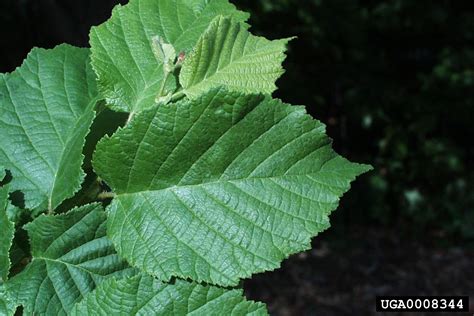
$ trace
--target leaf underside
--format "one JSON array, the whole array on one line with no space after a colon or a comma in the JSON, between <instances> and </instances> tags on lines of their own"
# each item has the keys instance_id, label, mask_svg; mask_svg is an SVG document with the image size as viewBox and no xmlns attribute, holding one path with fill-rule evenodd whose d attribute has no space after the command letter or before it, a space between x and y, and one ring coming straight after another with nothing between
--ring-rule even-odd
<instances>
[{"instance_id":1,"label":"leaf underside","mask_svg":"<svg viewBox=\"0 0 474 316\"><path fill-rule=\"evenodd\" d=\"M195 98L212 88L224 86L230 90L251 93L265 93L270 94L276 90L275 82L283 73L282 63L285 58L286 45L290 39L284 39L271 41L264 38L251 35L247 29L247 25L234 21L230 17L220 17L216 18L199 40L190 56L186 58L180 74L180 81L187 96L191 98Z\"/></svg>"},{"instance_id":2,"label":"leaf underside","mask_svg":"<svg viewBox=\"0 0 474 316\"><path fill-rule=\"evenodd\" d=\"M265 304L244 300L242 290L231 290L210 286L204 286L194 283L178 280L173 284L165 284L149 276L138 275L133 277L120 280L110 279L103 283L93 292L87 295L85 299L76 305L70 314L74 316L89 315L125 315L195 315L267 315Z\"/></svg>"},{"instance_id":3,"label":"leaf underside","mask_svg":"<svg viewBox=\"0 0 474 316\"><path fill-rule=\"evenodd\" d=\"M164 77L163 64L158 61L154 53L152 39L158 36L165 42L174 46L176 52L190 52L201 35L216 16L223 15L232 16L238 21L246 21L249 15L240 11L226 0L132 0L125 6L119 6L114 9L111 19L99 26L91 29L90 42L92 49L92 63L98 77L99 88L113 110L125 112L138 112L155 104L155 100ZM176 87L176 80L167 82L165 91L173 91Z\"/></svg>"},{"instance_id":4,"label":"leaf underside","mask_svg":"<svg viewBox=\"0 0 474 316\"><path fill-rule=\"evenodd\" d=\"M54 209L65 199L73 195L79 188L84 175L81 166L83 160L82 151L83 144L94 116L94 107L97 96L94 74L89 64L89 50L62 45L51 50L33 49L21 67L9 74L0 74L0 165L12 172L11 191L21 190L24 194L26 208L36 210Z\"/></svg>"},{"instance_id":5,"label":"leaf underside","mask_svg":"<svg viewBox=\"0 0 474 316\"><path fill-rule=\"evenodd\" d=\"M163 280L168 280L174 276L221 285L237 285L240 279L248 277L254 273L276 269L282 260L294 253L309 249L311 238L329 226L328 214L337 207L339 199L356 176L368 170L368 166L351 163L338 155L331 149L331 141L325 134L325 126L307 115L303 107L296 107L258 95L247 95L216 88L195 101L184 100L176 104L156 107L143 112L134 118L129 125L98 144L93 163L96 172L113 188L117 195L108 209L108 233L120 255L133 265Z\"/></svg>"},{"instance_id":6,"label":"leaf underside","mask_svg":"<svg viewBox=\"0 0 474 316\"><path fill-rule=\"evenodd\" d=\"M91 204L72 210L65 214L50 216L42 215L32 222L25 226L30 237L33 258L24 271L10 279L6 285L12 299L25 307L24 311L26 315L36 314L61 315L68 313L75 303L79 301L88 293L107 278L113 276L121 277L135 273L116 253L111 243L106 236L105 214L100 204Z\"/></svg>"}]
</instances>

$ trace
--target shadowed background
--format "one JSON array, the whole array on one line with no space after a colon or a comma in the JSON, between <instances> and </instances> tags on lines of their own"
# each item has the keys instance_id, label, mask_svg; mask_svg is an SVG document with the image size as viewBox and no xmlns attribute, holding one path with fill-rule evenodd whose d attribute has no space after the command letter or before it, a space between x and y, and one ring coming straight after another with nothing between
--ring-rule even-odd
<instances>
[{"instance_id":1,"label":"shadowed background","mask_svg":"<svg viewBox=\"0 0 474 316\"><path fill-rule=\"evenodd\" d=\"M244 283L248 296L268 303L271 313L277 315L344 315L373 313L375 295L470 295L474 301L474 160L472 120L474 116L474 1L386 0L233 0L239 8L251 12L252 32L273 39L297 35L298 39L291 42L285 67L287 72L278 83L279 89L275 95L287 102L306 105L309 113L327 125L337 151L352 160L372 164L375 170L359 179L341 201L341 206L332 217L332 228L313 240L313 250L292 257L284 262L281 270L260 275ZM106 20L115 4L128 2L113 0L2 0L0 4L0 72L9 72L19 65L33 46L49 48L64 42L79 46L88 46L89 28Z\"/></svg>"}]
</instances>

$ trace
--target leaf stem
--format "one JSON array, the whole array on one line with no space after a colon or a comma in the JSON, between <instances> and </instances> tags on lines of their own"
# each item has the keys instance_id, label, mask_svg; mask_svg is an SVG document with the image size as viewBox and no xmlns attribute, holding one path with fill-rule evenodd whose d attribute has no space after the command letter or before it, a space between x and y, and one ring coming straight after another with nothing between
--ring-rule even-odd
<instances>
[{"instance_id":1,"label":"leaf stem","mask_svg":"<svg viewBox=\"0 0 474 316\"><path fill-rule=\"evenodd\" d=\"M176 92L171 96L171 102L175 102L185 97L185 95L184 90L180 90Z\"/></svg>"},{"instance_id":2,"label":"leaf stem","mask_svg":"<svg viewBox=\"0 0 474 316\"><path fill-rule=\"evenodd\" d=\"M102 192L100 193L99 193L97 197L99 200L103 200L111 198L113 198L117 195L113 192Z\"/></svg>"},{"instance_id":3,"label":"leaf stem","mask_svg":"<svg viewBox=\"0 0 474 316\"><path fill-rule=\"evenodd\" d=\"M126 122L126 125L131 121L135 113L134 112L130 112Z\"/></svg>"}]
</instances>

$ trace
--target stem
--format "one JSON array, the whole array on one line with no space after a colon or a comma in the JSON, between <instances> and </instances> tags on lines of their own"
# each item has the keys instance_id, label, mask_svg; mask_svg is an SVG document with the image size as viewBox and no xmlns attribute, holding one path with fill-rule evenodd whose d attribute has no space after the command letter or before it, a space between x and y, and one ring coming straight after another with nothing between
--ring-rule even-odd
<instances>
[{"instance_id":1,"label":"stem","mask_svg":"<svg viewBox=\"0 0 474 316\"><path fill-rule=\"evenodd\" d=\"M135 113L134 112L130 112L128 118L126 122L126 125L131 121Z\"/></svg>"},{"instance_id":2,"label":"stem","mask_svg":"<svg viewBox=\"0 0 474 316\"><path fill-rule=\"evenodd\" d=\"M176 92L171 96L171 102L175 102L185 97L185 95L184 90L180 90Z\"/></svg>"},{"instance_id":3,"label":"stem","mask_svg":"<svg viewBox=\"0 0 474 316\"><path fill-rule=\"evenodd\" d=\"M97 175L94 180L91 184L85 191L81 200L80 201L81 204L86 204L92 202L90 201L94 201L102 189L101 186L101 181L102 181Z\"/></svg>"},{"instance_id":4,"label":"stem","mask_svg":"<svg viewBox=\"0 0 474 316\"><path fill-rule=\"evenodd\" d=\"M99 193L97 197L99 200L103 200L111 198L114 198L116 196L114 192L102 192L100 193Z\"/></svg>"}]
</instances>

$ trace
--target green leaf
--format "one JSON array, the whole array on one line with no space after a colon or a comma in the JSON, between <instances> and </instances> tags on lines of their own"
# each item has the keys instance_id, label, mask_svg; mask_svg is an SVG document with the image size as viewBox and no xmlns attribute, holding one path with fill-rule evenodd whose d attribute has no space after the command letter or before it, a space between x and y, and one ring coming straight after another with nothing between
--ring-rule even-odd
<instances>
[{"instance_id":1,"label":"green leaf","mask_svg":"<svg viewBox=\"0 0 474 316\"><path fill-rule=\"evenodd\" d=\"M0 315L5 316L12 316L14 315L18 305L13 302L5 291L4 286L0 284Z\"/></svg>"},{"instance_id":2,"label":"green leaf","mask_svg":"<svg viewBox=\"0 0 474 316\"><path fill-rule=\"evenodd\" d=\"M173 46L176 52L190 52L211 21L218 15L225 15L234 16L237 21L245 21L249 15L239 11L226 0L131 0L128 5L115 7L111 19L99 26L91 29L90 42L92 49L92 62L98 76L99 88L113 110L125 112L137 112L154 105L164 79L163 63L156 59L153 47L153 38L158 36L165 42ZM161 96L165 96L174 91L177 84L176 80L166 80Z\"/></svg>"},{"instance_id":3,"label":"green leaf","mask_svg":"<svg viewBox=\"0 0 474 316\"><path fill-rule=\"evenodd\" d=\"M349 189L350 183L357 175L369 170L368 166L351 163L338 155L331 149L331 141L325 134L325 126L307 115L303 107L295 107L270 98L257 95L246 95L221 89L212 91L195 101L184 100L176 104L159 106L145 111L134 118L128 126L99 142L94 158L93 165L96 171L113 189L117 195L108 209L108 233L118 252L133 265L166 281L174 276L223 285L236 285L240 278L246 278L255 273L277 268L282 260L294 253L309 249L311 238L329 226L328 214L337 207L340 196Z\"/></svg>"},{"instance_id":4,"label":"green leaf","mask_svg":"<svg viewBox=\"0 0 474 316\"><path fill-rule=\"evenodd\" d=\"M268 315L264 304L246 300L243 296L242 290L231 290L210 286L204 286L194 283L178 280L173 284L163 283L149 276L139 275L131 278L119 280L111 279L103 283L93 292L87 295L85 299L76 305L71 314L72 316L92 315L179 315Z\"/></svg>"},{"instance_id":5,"label":"green leaf","mask_svg":"<svg viewBox=\"0 0 474 316\"><path fill-rule=\"evenodd\" d=\"M65 199L73 195L79 188L84 175L81 166L83 159L81 153L85 138L94 117L93 109L97 98L94 74L89 64L89 50L62 45L51 50L33 49L21 67L10 74L0 74L0 136L0 164L12 172L11 191L21 190L24 194L26 208L42 211L47 208L52 210Z\"/></svg>"},{"instance_id":6,"label":"green leaf","mask_svg":"<svg viewBox=\"0 0 474 316\"><path fill-rule=\"evenodd\" d=\"M264 38L251 35L248 31L248 25L243 24L226 17L217 17L199 40L194 51L185 59L180 75L180 81L187 96L193 98L213 88L224 86L231 90L252 93L266 93L271 94L276 88L275 82L283 73L282 63L286 56L284 52L289 39L271 41Z\"/></svg>"},{"instance_id":7,"label":"green leaf","mask_svg":"<svg viewBox=\"0 0 474 316\"><path fill-rule=\"evenodd\" d=\"M63 315L69 311L75 303L79 301L105 279L112 276L125 276L134 273L123 260L118 257L111 243L106 236L105 214L100 204L91 204L86 206L72 210L68 213L54 216L43 215L25 226L30 238L33 258L24 271L10 279L6 284L7 290L13 300L24 306L25 315L37 314Z\"/></svg>"},{"instance_id":8,"label":"green leaf","mask_svg":"<svg viewBox=\"0 0 474 316\"><path fill-rule=\"evenodd\" d=\"M9 185L0 188L0 227L1 231L0 238L0 284L6 280L8 276L11 262L9 254L12 244L15 231L14 223L10 221L7 212L8 207L9 209L9 199L8 201Z\"/></svg>"}]
</instances>

